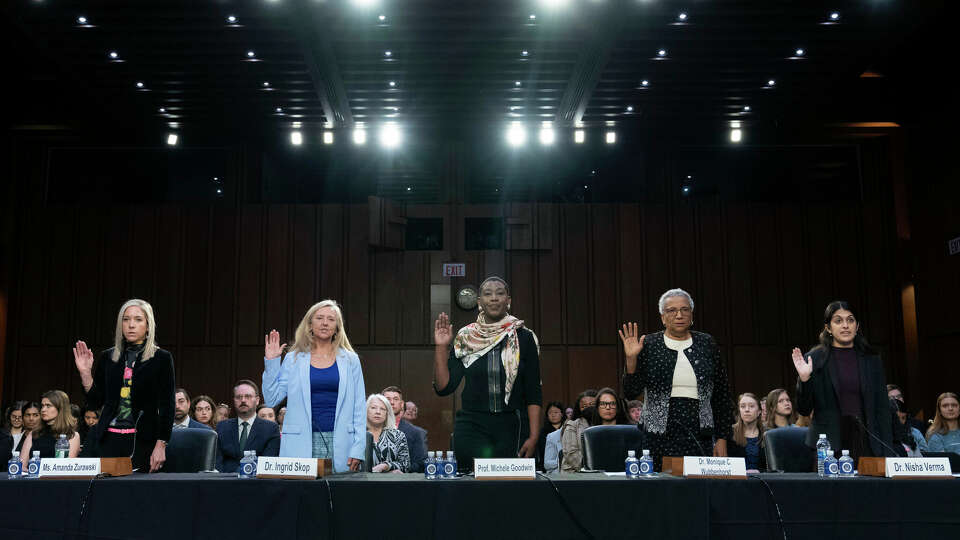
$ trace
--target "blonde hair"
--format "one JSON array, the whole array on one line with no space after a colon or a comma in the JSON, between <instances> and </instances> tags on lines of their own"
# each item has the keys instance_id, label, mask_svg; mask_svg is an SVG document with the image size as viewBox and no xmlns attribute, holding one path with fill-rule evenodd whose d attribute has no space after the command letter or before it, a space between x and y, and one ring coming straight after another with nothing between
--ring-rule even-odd
<instances>
[{"instance_id":1,"label":"blonde hair","mask_svg":"<svg viewBox=\"0 0 960 540\"><path fill-rule=\"evenodd\" d=\"M371 394L367 399L366 404L366 408L368 411L372 401L379 399L386 408L387 414L383 428L384 429L392 429L396 427L396 418L392 409L392 407L388 399L383 394Z\"/></svg>"},{"instance_id":2,"label":"blonde hair","mask_svg":"<svg viewBox=\"0 0 960 540\"><path fill-rule=\"evenodd\" d=\"M310 325L311 319L319 309L328 307L333 310L336 318L337 328L331 341L337 350L341 348L351 352L355 352L346 334L341 308L335 300L328 299L317 303L310 307L299 324L295 332L295 341L291 350L295 352L300 352L311 353L314 341L314 337L311 332Z\"/></svg>"},{"instance_id":3,"label":"blonde hair","mask_svg":"<svg viewBox=\"0 0 960 540\"><path fill-rule=\"evenodd\" d=\"M112 361L117 362L123 349L124 340L123 333L123 315L127 308L134 306L140 308L144 312L147 322L147 331L144 342L144 348L140 362L145 362L152 358L159 347L156 342L156 325L152 306L146 301L139 299L131 299L123 304L118 313L115 334L114 346L111 357Z\"/></svg>"},{"instance_id":4,"label":"blonde hair","mask_svg":"<svg viewBox=\"0 0 960 540\"><path fill-rule=\"evenodd\" d=\"M938 396L936 403L936 409L935 416L930 427L928 429L926 433L926 438L929 439L934 433L944 435L949 431L947 422L943 418L941 412L941 404L944 399L951 398L959 401L957 394L950 392L944 392Z\"/></svg>"}]
</instances>

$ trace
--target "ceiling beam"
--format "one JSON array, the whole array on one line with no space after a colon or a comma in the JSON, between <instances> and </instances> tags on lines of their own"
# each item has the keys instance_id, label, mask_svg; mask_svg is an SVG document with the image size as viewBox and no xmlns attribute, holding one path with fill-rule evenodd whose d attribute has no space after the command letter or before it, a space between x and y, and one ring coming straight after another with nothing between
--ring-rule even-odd
<instances>
[{"instance_id":1,"label":"ceiling beam","mask_svg":"<svg viewBox=\"0 0 960 540\"><path fill-rule=\"evenodd\" d=\"M559 126L576 125L581 122L590 100L602 74L621 29L625 18L614 9L606 9L597 22L593 25L594 31L583 43L578 57L558 106L555 121Z\"/></svg>"},{"instance_id":2,"label":"ceiling beam","mask_svg":"<svg viewBox=\"0 0 960 540\"><path fill-rule=\"evenodd\" d=\"M321 6L311 5L305 0L296 0L290 13L291 21L316 93L321 103L326 121L330 127L348 127L354 124L344 84L329 37L336 26L336 19L329 8L325 10L322 25L317 19Z\"/></svg>"}]
</instances>

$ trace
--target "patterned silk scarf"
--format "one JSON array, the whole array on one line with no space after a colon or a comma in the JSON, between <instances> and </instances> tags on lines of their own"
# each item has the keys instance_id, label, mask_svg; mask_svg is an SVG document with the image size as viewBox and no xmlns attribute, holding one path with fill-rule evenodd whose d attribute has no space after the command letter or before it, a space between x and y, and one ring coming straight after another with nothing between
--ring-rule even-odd
<instances>
[{"instance_id":1,"label":"patterned silk scarf","mask_svg":"<svg viewBox=\"0 0 960 540\"><path fill-rule=\"evenodd\" d=\"M456 357L461 359L465 368L469 368L474 361L483 356L503 340L504 344L501 350L501 360L506 376L504 403L509 403L512 388L518 373L520 350L517 332L524 322L509 314L496 323L487 323L481 311L476 321L460 329L454 340L454 349ZM531 331L538 349L539 355L539 345L535 334Z\"/></svg>"}]
</instances>

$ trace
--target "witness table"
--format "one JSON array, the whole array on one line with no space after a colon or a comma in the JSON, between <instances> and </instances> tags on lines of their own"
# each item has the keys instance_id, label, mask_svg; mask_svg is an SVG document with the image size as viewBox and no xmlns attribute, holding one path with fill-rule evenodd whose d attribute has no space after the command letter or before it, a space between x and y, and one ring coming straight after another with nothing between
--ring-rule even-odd
<instances>
[{"instance_id":1,"label":"witness table","mask_svg":"<svg viewBox=\"0 0 960 540\"><path fill-rule=\"evenodd\" d=\"M424 480L421 475L361 474L334 475L325 480L238 480L235 475L161 474L90 480L0 480L0 539L117 538L208 539L393 538L561 539L594 538L763 539L784 537L773 502L778 502L788 539L887 539L956 538L960 533L960 482L953 480L895 480L865 477L825 480L810 474L763 474L743 480L661 478L634 480L597 474L562 475L526 481ZM584 531L573 521L565 507L576 517Z\"/></svg>"}]
</instances>

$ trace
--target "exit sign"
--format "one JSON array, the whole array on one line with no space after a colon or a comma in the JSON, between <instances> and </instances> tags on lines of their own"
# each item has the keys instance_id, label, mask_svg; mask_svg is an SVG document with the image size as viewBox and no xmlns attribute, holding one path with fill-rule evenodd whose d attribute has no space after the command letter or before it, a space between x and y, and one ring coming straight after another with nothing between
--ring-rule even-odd
<instances>
[{"instance_id":1,"label":"exit sign","mask_svg":"<svg viewBox=\"0 0 960 540\"><path fill-rule=\"evenodd\" d=\"M444 277L465 277L465 263L443 263L442 276Z\"/></svg>"},{"instance_id":2,"label":"exit sign","mask_svg":"<svg viewBox=\"0 0 960 540\"><path fill-rule=\"evenodd\" d=\"M960 237L957 237L948 241L949 253L950 255L954 255L960 253Z\"/></svg>"}]
</instances>

